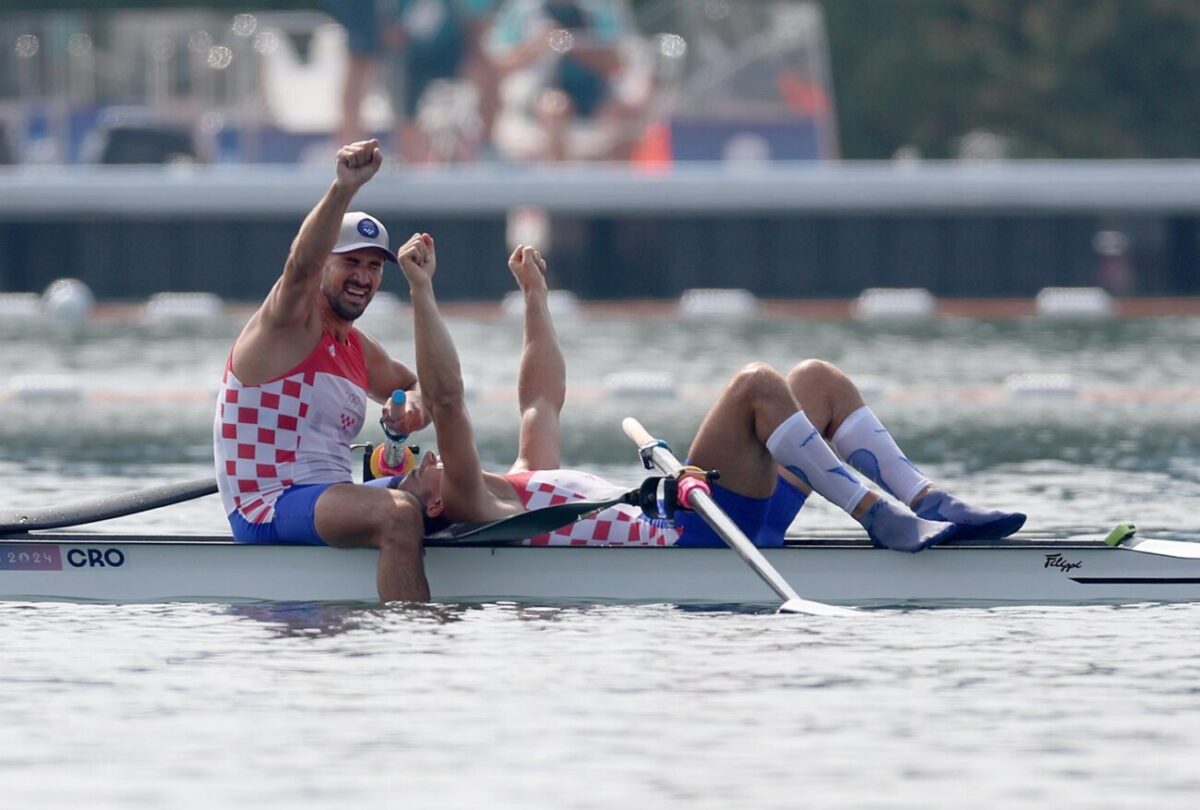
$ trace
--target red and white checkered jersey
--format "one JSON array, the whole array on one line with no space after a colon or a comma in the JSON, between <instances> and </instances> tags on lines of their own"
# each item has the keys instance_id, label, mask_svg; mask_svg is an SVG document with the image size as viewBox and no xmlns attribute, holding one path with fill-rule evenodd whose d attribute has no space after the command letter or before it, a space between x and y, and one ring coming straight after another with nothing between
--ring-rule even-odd
<instances>
[{"instance_id":1,"label":"red and white checkered jersey","mask_svg":"<svg viewBox=\"0 0 1200 810\"><path fill-rule=\"evenodd\" d=\"M318 345L297 367L275 379L259 385L244 385L233 372L231 352L218 397L214 425L214 452L218 486L226 514L236 511L247 521L258 525L273 520L275 500L291 485L345 482L352 481L350 443L364 425L367 399L367 370L359 335L352 329L345 345L324 332Z\"/></svg>"},{"instance_id":2,"label":"red and white checkered jersey","mask_svg":"<svg viewBox=\"0 0 1200 810\"><path fill-rule=\"evenodd\" d=\"M619 504L580 519L572 524L526 541L529 545L665 546L675 544L680 532L668 525L665 520L648 518L638 506ZM602 500L616 495L621 489L610 482L585 472L565 469L555 469L510 474L505 476L517 493L527 510L564 503L574 500Z\"/></svg>"}]
</instances>

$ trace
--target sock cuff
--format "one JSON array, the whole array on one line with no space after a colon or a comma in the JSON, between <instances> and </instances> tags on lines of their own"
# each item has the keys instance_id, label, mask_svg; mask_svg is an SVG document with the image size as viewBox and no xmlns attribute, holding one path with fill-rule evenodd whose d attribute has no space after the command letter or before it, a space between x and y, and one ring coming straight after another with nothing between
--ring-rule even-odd
<instances>
[{"instance_id":1,"label":"sock cuff","mask_svg":"<svg viewBox=\"0 0 1200 810\"><path fill-rule=\"evenodd\" d=\"M766 442L766 448L773 456L778 457L779 445L785 441L787 436L796 431L802 431L807 435L816 429L803 411L799 410L779 425L772 433Z\"/></svg>"},{"instance_id":2,"label":"sock cuff","mask_svg":"<svg viewBox=\"0 0 1200 810\"><path fill-rule=\"evenodd\" d=\"M832 437L831 443L841 456L845 458L847 454L843 449L842 445L846 443L850 435L858 429L864 422L872 426L884 427L867 404L865 404L847 416Z\"/></svg>"}]
</instances>

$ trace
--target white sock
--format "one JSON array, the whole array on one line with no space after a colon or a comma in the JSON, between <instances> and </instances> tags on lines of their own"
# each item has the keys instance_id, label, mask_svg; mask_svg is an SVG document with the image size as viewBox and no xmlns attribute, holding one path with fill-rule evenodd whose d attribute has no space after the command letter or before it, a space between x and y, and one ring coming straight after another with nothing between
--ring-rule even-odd
<instances>
[{"instance_id":1,"label":"white sock","mask_svg":"<svg viewBox=\"0 0 1200 810\"><path fill-rule=\"evenodd\" d=\"M888 432L868 406L864 405L849 415L833 436L832 443L841 457L896 498L906 505L930 482L905 456Z\"/></svg>"},{"instance_id":2,"label":"white sock","mask_svg":"<svg viewBox=\"0 0 1200 810\"><path fill-rule=\"evenodd\" d=\"M848 513L852 512L869 490L837 457L802 411L798 411L779 426L767 440L766 446L776 461L803 480L822 496Z\"/></svg>"}]
</instances>

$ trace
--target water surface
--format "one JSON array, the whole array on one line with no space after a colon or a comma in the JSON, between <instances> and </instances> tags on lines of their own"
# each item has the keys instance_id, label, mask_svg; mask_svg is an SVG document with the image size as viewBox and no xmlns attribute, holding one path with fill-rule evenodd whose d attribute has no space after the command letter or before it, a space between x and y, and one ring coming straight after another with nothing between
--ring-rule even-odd
<instances>
[{"instance_id":1,"label":"water surface","mask_svg":"<svg viewBox=\"0 0 1200 810\"><path fill-rule=\"evenodd\" d=\"M421 607L326 604L200 605L0 605L0 791L6 807L177 807L607 807L615 805L713 807L1192 807L1200 790L1200 607L1188 605L917 610L881 609L849 621L775 616L765 607L442 605ZM719 384L748 359L764 359L782 368L813 355L832 360L862 380L870 402L923 471L980 501L1026 509L1032 528L1091 527L1132 519L1142 526L1196 531L1200 488L1200 321L1184 319L1095 323L960 320L893 326L824 321L648 322L607 317L560 323L572 389L565 416L564 461L632 484L642 475L618 422L632 414L682 451ZM74 336L0 325L0 508L67 500L210 474L212 398L238 320L199 326L101 322ZM514 375L520 325L507 319L455 317L450 326L459 344L485 464L504 468L516 453ZM226 531L215 497L103 524L106 529ZM854 528L838 511L814 501L795 528ZM411 332L401 319L372 326L400 358L411 358ZM1030 393L1015 375L1070 375L1065 390ZM638 386L611 375L642 371Z\"/></svg>"}]
</instances>

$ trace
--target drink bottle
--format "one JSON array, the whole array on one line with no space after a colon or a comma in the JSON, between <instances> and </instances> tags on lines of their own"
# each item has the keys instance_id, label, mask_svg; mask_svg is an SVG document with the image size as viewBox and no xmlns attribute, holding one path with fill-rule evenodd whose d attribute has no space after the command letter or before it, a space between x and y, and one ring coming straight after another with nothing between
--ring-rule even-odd
<instances>
[{"instance_id":1,"label":"drink bottle","mask_svg":"<svg viewBox=\"0 0 1200 810\"><path fill-rule=\"evenodd\" d=\"M393 433L381 418L380 423L385 437L383 443L373 450L370 463L372 475L377 478L393 476L407 476L415 468L417 461L415 452L405 444L408 435ZM405 405L406 395L403 390L399 389L392 392L391 399L394 408Z\"/></svg>"}]
</instances>

